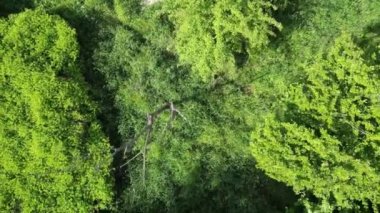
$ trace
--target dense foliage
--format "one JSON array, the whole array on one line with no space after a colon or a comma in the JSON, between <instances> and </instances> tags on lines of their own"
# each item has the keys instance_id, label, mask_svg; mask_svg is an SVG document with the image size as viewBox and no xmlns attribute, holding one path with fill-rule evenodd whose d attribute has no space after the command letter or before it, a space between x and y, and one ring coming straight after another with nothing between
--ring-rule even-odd
<instances>
[{"instance_id":1,"label":"dense foliage","mask_svg":"<svg viewBox=\"0 0 380 213\"><path fill-rule=\"evenodd\" d=\"M182 63L187 63L194 67L193 71L201 76L204 80L208 80L216 74L222 75L226 75L230 78L234 78L237 73L237 67L242 66L268 42L268 35L273 34L273 28L282 26L271 17L269 12L277 7L268 2L259 0L255 1L233 0L207 1L208 0L196 1L181 1L175 0L165 4L170 6L169 13L169 17L175 26L175 36L174 45L177 52Z\"/></svg>"},{"instance_id":2,"label":"dense foliage","mask_svg":"<svg viewBox=\"0 0 380 213\"><path fill-rule=\"evenodd\" d=\"M261 190L265 190L263 184L268 181L261 178L259 172L254 167L254 163L247 148L249 143L249 131L242 131L249 128L250 118L244 116L244 112L235 112L253 110L253 106L246 106L244 101L249 102L249 92L237 90L233 85L223 87L222 84L232 84L221 79L213 84L204 84L199 78L192 76L192 69L178 65L178 59L173 53L159 47L145 40L141 41L139 33L118 26L114 31L113 39L102 43L101 48L95 55L99 70L103 72L107 79L108 87L116 92L116 106L119 110L119 133L127 144L133 148L129 155L139 157L128 164L128 177L130 184L123 195L122 208L126 211L154 212L158 210L166 212L189 211L196 211L207 212L219 210L240 212L249 209L261 211L268 208L275 212L276 206L271 207L259 194ZM150 140L146 141L147 133L143 130L146 123L146 114L154 112L170 100L179 111L175 120L171 118L171 113L168 109L156 118ZM145 151L145 143L149 143L145 166L144 156L139 154ZM236 98L222 98L222 94L234 94ZM142 135L134 141L130 140L142 131ZM242 106L235 106L235 101L241 102ZM234 135L236 131L242 132L238 135Z\"/></svg>"},{"instance_id":3,"label":"dense foliage","mask_svg":"<svg viewBox=\"0 0 380 213\"><path fill-rule=\"evenodd\" d=\"M378 76L379 67L370 66L366 64L362 57L363 53L346 34L336 39L336 42L326 55L318 54L314 63L305 67L305 76L302 81L291 86L281 101L284 109L276 114L269 114L263 123L252 134L253 146L253 153L257 160L257 166L263 169L271 176L292 185L297 192L308 192L320 199L325 211L332 210L334 206L345 208L361 208L357 204L367 207L373 205L374 209L379 202L380 180L379 172L380 148L379 133L380 109L379 105L380 83Z\"/></svg>"},{"instance_id":4,"label":"dense foliage","mask_svg":"<svg viewBox=\"0 0 380 213\"><path fill-rule=\"evenodd\" d=\"M380 29L380 1L375 0L102 0L1 0L0 6L0 64L0 212L90 212L99 210L108 212L378 212L380 207Z\"/></svg>"},{"instance_id":5,"label":"dense foliage","mask_svg":"<svg viewBox=\"0 0 380 213\"><path fill-rule=\"evenodd\" d=\"M0 20L0 91L0 147L1 151L0 162L0 210L6 212L29 212L33 211L44 212L71 212L80 211L85 212L108 205L111 199L110 180L108 169L111 160L107 140L94 116L95 112L94 104L88 99L84 87L83 80L76 64L76 59L78 52L78 46L75 39L75 32L62 20L58 17L48 15L40 11L27 11L18 15L11 16L8 20Z\"/></svg>"}]
</instances>

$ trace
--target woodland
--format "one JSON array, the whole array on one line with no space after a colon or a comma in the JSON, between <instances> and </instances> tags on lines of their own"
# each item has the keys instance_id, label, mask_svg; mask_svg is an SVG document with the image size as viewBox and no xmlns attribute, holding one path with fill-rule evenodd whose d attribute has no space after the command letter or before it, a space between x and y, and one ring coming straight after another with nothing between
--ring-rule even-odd
<instances>
[{"instance_id":1,"label":"woodland","mask_svg":"<svg viewBox=\"0 0 380 213\"><path fill-rule=\"evenodd\" d=\"M140 212L144 212L313 213L380 213L380 0L0 0L0 212Z\"/></svg>"}]
</instances>

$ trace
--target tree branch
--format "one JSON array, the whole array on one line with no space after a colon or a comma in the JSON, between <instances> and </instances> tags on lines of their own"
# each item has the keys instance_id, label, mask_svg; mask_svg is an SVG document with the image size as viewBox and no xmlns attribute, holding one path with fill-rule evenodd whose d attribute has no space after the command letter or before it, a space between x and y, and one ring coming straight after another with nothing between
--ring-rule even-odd
<instances>
[{"instance_id":1,"label":"tree branch","mask_svg":"<svg viewBox=\"0 0 380 213\"><path fill-rule=\"evenodd\" d=\"M140 155L144 153L140 152L137 154L126 162L127 163L122 164L119 168L121 168L125 166L135 159Z\"/></svg>"},{"instance_id":2,"label":"tree branch","mask_svg":"<svg viewBox=\"0 0 380 213\"><path fill-rule=\"evenodd\" d=\"M165 132L169 128L170 130L172 123L178 114L183 120L190 122L175 106L189 101L200 100L199 97L203 94L208 94L215 91L228 85L233 85L239 88L243 86L234 81L226 79L222 79L222 81L216 81L211 87L207 88L198 88L199 91L194 92L193 94L189 96L173 102L167 102L160 107L156 110L148 114L146 123L144 127L141 131L132 138L127 140L119 147L114 149L113 156L117 155L119 152L123 151L123 157L125 158L127 153L132 151L134 146L138 140L144 133L147 134L147 138L146 138L143 150L144 151L143 155L144 159L144 169L145 167L146 151L147 147L151 142L151 133L155 122L162 113L167 110L170 110L170 117L165 128L163 132ZM262 78L269 74L269 72L256 76L252 81L261 79Z\"/></svg>"}]
</instances>

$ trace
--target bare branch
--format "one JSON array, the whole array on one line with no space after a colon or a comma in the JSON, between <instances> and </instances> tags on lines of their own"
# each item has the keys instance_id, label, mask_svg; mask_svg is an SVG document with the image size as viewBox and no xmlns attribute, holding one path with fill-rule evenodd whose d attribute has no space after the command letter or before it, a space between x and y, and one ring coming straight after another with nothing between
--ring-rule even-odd
<instances>
[{"instance_id":1,"label":"bare branch","mask_svg":"<svg viewBox=\"0 0 380 213\"><path fill-rule=\"evenodd\" d=\"M204 105L205 101L199 97L203 97L202 93L203 94L210 94L216 92L226 86L230 85L239 87L243 86L232 80L219 79L209 87L205 88L196 88L193 94L176 101L172 102L166 102L160 107L156 110L148 114L145 126L132 138L126 140L122 143L120 147L114 149L113 156L116 156L119 152L123 151L123 157L126 158L127 153L132 152L135 145L142 135L146 134L146 137L144 145L143 150L141 151L122 165L119 167L121 168L125 166L133 160L137 158L138 156L143 155L143 173L144 185L145 183L146 158L146 154L149 147L148 146L152 141L151 136L155 120L157 120L161 113L167 110L170 112L170 116L168 120L165 128L162 132L163 136L167 129L170 129L174 120L175 120L178 115L187 122L191 125L190 121L174 106L183 104L190 101L194 101ZM271 73L268 72L256 77L252 80L257 80L266 76Z\"/></svg>"},{"instance_id":2,"label":"bare branch","mask_svg":"<svg viewBox=\"0 0 380 213\"><path fill-rule=\"evenodd\" d=\"M151 138L151 134L153 130L153 120L154 122L152 115L149 115L148 113L147 120L147 125L148 125L146 138L143 149L143 169L142 173L143 177L143 184L145 185L146 167L146 154L147 146L150 142Z\"/></svg>"},{"instance_id":3,"label":"bare branch","mask_svg":"<svg viewBox=\"0 0 380 213\"><path fill-rule=\"evenodd\" d=\"M129 143L127 142L126 142L123 154L124 158L125 157L127 152L130 151L132 151L132 148L139 138L141 137L148 127L146 126L136 135L135 136ZM129 148L131 149L128 149Z\"/></svg>"},{"instance_id":4,"label":"bare branch","mask_svg":"<svg viewBox=\"0 0 380 213\"><path fill-rule=\"evenodd\" d=\"M175 112L187 122L189 123L188 119L182 114L179 110L175 109Z\"/></svg>"},{"instance_id":5,"label":"bare branch","mask_svg":"<svg viewBox=\"0 0 380 213\"><path fill-rule=\"evenodd\" d=\"M119 168L121 168L125 166L135 159L140 155L144 153L140 152L137 154L126 162L127 163L122 164Z\"/></svg>"},{"instance_id":6,"label":"bare branch","mask_svg":"<svg viewBox=\"0 0 380 213\"><path fill-rule=\"evenodd\" d=\"M155 122L158 118L164 111L169 110L170 112L170 116L166 126L163 132L163 135L166 130L171 128L172 123L175 119L177 114L181 116L185 121L189 121L185 117L175 106L173 102L167 102L155 111L147 114L146 120L146 124L142 130L131 139L127 140L118 148L114 149L113 155L115 155L121 151L123 151L123 157L125 158L127 153L132 151L134 146L140 137L144 134L146 134L143 150L137 154L125 163L120 166L120 168L125 166L140 155L143 155L143 174L143 179L145 185L146 167L146 157L147 149L148 145L152 142L152 137L153 127Z\"/></svg>"}]
</instances>

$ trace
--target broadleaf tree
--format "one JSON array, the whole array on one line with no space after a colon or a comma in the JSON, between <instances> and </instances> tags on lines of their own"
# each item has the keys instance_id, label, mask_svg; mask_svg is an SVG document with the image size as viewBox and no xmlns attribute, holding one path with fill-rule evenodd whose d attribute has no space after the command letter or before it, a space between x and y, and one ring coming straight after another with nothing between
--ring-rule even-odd
<instances>
[{"instance_id":1,"label":"broadleaf tree","mask_svg":"<svg viewBox=\"0 0 380 213\"><path fill-rule=\"evenodd\" d=\"M300 82L292 84L278 103L278 109L276 113L268 113L263 124L258 126L252 134L252 152L257 162L257 166L265 171L268 175L293 187L296 192L304 195L305 203L308 208L325 212L342 209L356 209L362 211L373 209L377 210L380 203L380 176L379 172L380 158L380 101L379 97L380 91L379 67L370 65L363 57L363 51L355 43L350 35L344 33L336 39L333 46L324 54L319 54L314 63L310 65L305 65L304 76Z\"/></svg>"},{"instance_id":2,"label":"broadleaf tree","mask_svg":"<svg viewBox=\"0 0 380 213\"><path fill-rule=\"evenodd\" d=\"M75 32L61 18L47 14L40 10L33 11L29 10L0 21L0 147L1 151L0 160L0 211L9 212L87 212L108 207L112 198L109 168L111 157L108 141L96 119L96 105L87 97L86 87L77 64L78 48Z\"/></svg>"},{"instance_id":3,"label":"broadleaf tree","mask_svg":"<svg viewBox=\"0 0 380 213\"><path fill-rule=\"evenodd\" d=\"M179 56L180 61L185 64L190 64L193 68L193 72L198 75L205 81L210 81L217 75L222 75L228 78L233 79L237 78L238 70L260 51L261 48L268 44L270 35L274 35L274 31L282 28L281 24L271 17L271 12L275 10L276 6L272 5L269 1L233 0L225 0L215 1L205 0L197 1L187 0L183 1L173 0L165 1L168 13L175 26L175 32L174 47Z\"/></svg>"},{"instance_id":4,"label":"broadleaf tree","mask_svg":"<svg viewBox=\"0 0 380 213\"><path fill-rule=\"evenodd\" d=\"M257 99L253 99L252 82L255 76L247 63L240 67L241 73L239 77L224 76L222 74L214 79L209 72L205 78L193 67L198 65L194 62L181 63L181 56L173 46L177 36L175 28L182 26L170 20L170 14L177 12L170 1L163 1L162 4L145 7L140 17L129 21L124 20L122 24L105 33L104 38L95 54L96 67L104 75L109 89L115 92L115 105L118 110L118 130L123 141L115 154L123 156L119 169L123 172L125 188L120 197L120 208L125 211L138 212L176 212L180 211L191 212L210 212L217 211L244 212L250 210L260 212L280 212L285 203L292 203L295 197L289 196L284 203L280 202L267 187L270 180L254 167L254 161L250 155L249 146L250 126L253 120L245 115L257 107ZM282 196L292 194L288 189L284 188ZM188 32L188 36L196 36L196 34ZM225 57L234 60L231 54ZM213 60L212 65L217 66ZM190 5L190 1L185 3Z\"/></svg>"}]
</instances>

